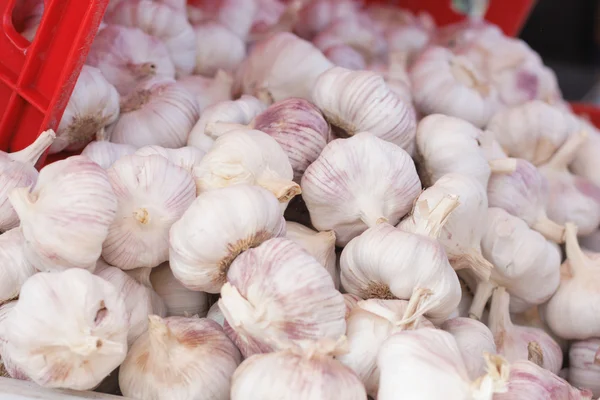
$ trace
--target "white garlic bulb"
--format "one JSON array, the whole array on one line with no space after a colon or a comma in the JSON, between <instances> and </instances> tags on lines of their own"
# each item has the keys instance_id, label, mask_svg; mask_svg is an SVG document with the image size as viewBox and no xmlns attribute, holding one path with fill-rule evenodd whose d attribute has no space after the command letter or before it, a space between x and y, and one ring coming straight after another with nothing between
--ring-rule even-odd
<instances>
[{"instance_id":1,"label":"white garlic bulb","mask_svg":"<svg viewBox=\"0 0 600 400\"><path fill-rule=\"evenodd\" d=\"M394 225L409 212L415 199L421 190L420 182L413 162L408 153L400 148L369 133L364 132L347 139L337 139L328 144L317 159L306 169L301 182L304 200L308 208L313 226L320 230L333 230L336 235L337 246L344 246L353 238L379 222L385 221Z\"/></svg>"},{"instance_id":2,"label":"white garlic bulb","mask_svg":"<svg viewBox=\"0 0 600 400\"><path fill-rule=\"evenodd\" d=\"M218 301L210 307L206 317L216 322L221 326L223 327L225 323L225 318L219 307Z\"/></svg>"},{"instance_id":3,"label":"white garlic bulb","mask_svg":"<svg viewBox=\"0 0 600 400\"><path fill-rule=\"evenodd\" d=\"M160 147L162 146L144 146L133 153L139 156L145 156L158 155L164 157L173 164L185 170L191 174L194 168L200 161L205 154L206 153L196 147L187 146L175 149Z\"/></svg>"},{"instance_id":4,"label":"white garlic bulb","mask_svg":"<svg viewBox=\"0 0 600 400\"><path fill-rule=\"evenodd\" d=\"M594 338L585 340L572 342L569 352L569 360L568 381L574 386L591 390L595 397L600 395L600 357L598 357L600 348L600 339Z\"/></svg>"},{"instance_id":5,"label":"white garlic bulb","mask_svg":"<svg viewBox=\"0 0 600 400\"><path fill-rule=\"evenodd\" d=\"M207 2L195 2L187 6L188 16L193 25L208 20L214 20L219 22L232 31L241 38L246 40L250 31L254 19L258 11L258 2L255 0L224 0L217 3Z\"/></svg>"},{"instance_id":6,"label":"white garlic bulb","mask_svg":"<svg viewBox=\"0 0 600 400\"><path fill-rule=\"evenodd\" d=\"M117 214L109 229L102 251L102 257L110 264L125 270L143 267L153 268L169 259L169 229L183 214L196 198L196 188L191 175L185 170L170 162L164 157L157 155L143 156L131 155L122 157L107 170L109 180L118 202Z\"/></svg>"},{"instance_id":7,"label":"white garlic bulb","mask_svg":"<svg viewBox=\"0 0 600 400\"><path fill-rule=\"evenodd\" d=\"M128 0L122 2L103 18L108 24L115 24L138 28L144 32L161 40L168 50L170 58L179 76L190 74L194 70L196 53L196 37L193 30L184 13L179 12L160 2L148 0Z\"/></svg>"},{"instance_id":8,"label":"white garlic bulb","mask_svg":"<svg viewBox=\"0 0 600 400\"><path fill-rule=\"evenodd\" d=\"M178 281L173 274L168 263L162 263L159 267L153 268L150 277L152 287L163 300L167 309L167 316L184 316L189 317L194 316L205 317L208 310L208 297L206 293L202 292L189 290Z\"/></svg>"},{"instance_id":9,"label":"white garlic bulb","mask_svg":"<svg viewBox=\"0 0 600 400\"><path fill-rule=\"evenodd\" d=\"M229 389L232 375L241 361L240 353L233 343L229 340L218 324L211 320L202 318L169 317L164 319L152 314L149 318L149 330L135 342L119 370L119 385L124 395L128 397L143 399L167 399L224 400L229 399Z\"/></svg>"},{"instance_id":10,"label":"white garlic bulb","mask_svg":"<svg viewBox=\"0 0 600 400\"><path fill-rule=\"evenodd\" d=\"M102 244L106 238L117 209L117 201L110 184L106 171L94 162L83 156L75 156L52 163L41 170L36 185L30 192L29 188L16 188L10 193L9 198L21 221L21 227L25 240L24 252L27 261L41 271L59 271L69 268L80 268L93 270L102 250Z\"/></svg>"},{"instance_id":11,"label":"white garlic bulb","mask_svg":"<svg viewBox=\"0 0 600 400\"><path fill-rule=\"evenodd\" d=\"M123 156L132 154L136 151L136 147L128 144L119 144L100 140L102 141L93 141L86 146L80 154L87 157L91 160L95 162L103 168L108 169L112 164Z\"/></svg>"},{"instance_id":12,"label":"white garlic bulb","mask_svg":"<svg viewBox=\"0 0 600 400\"><path fill-rule=\"evenodd\" d=\"M233 71L241 61L242 62L246 55L246 46L244 41L238 36L222 24L215 22L207 22L193 26L197 42L197 50L195 67L194 72L206 76L214 76L219 69Z\"/></svg>"},{"instance_id":13,"label":"white garlic bulb","mask_svg":"<svg viewBox=\"0 0 600 400\"><path fill-rule=\"evenodd\" d=\"M237 185L229 187L201 193L171 229L169 258L171 269L176 278L185 286L193 290L199 290L211 293L219 293L225 281L231 264L237 256L271 238L285 235L285 221L276 198L269 192L257 186Z\"/></svg>"},{"instance_id":14,"label":"white garlic bulb","mask_svg":"<svg viewBox=\"0 0 600 400\"><path fill-rule=\"evenodd\" d=\"M445 219L457 204L456 198L447 198L430 210L429 217L420 220L413 233L408 233L385 223L379 224L369 229L348 243L344 249L340 258L341 270L341 284L348 293L355 294L365 299L375 298L388 299L409 299L417 289L427 289L431 291L431 295L421 303L418 312L436 323L445 320L458 306L461 295L460 283L449 262L443 247L437 239ZM413 269L415 264L421 267L417 270Z\"/></svg>"},{"instance_id":15,"label":"white garlic bulb","mask_svg":"<svg viewBox=\"0 0 600 400\"><path fill-rule=\"evenodd\" d=\"M282 344L290 342L303 346L314 340L325 338L336 340L344 334L346 329L345 312L346 306L342 295L335 289L333 281L327 272L314 258L298 245L286 238L275 238L266 241L256 248L245 251L234 260L227 274L227 283L222 287L219 307L226 319L225 330L244 356L281 349Z\"/></svg>"},{"instance_id":16,"label":"white garlic bulb","mask_svg":"<svg viewBox=\"0 0 600 400\"><path fill-rule=\"evenodd\" d=\"M7 342L2 330L2 326L10 313L16 305L18 301L13 301L7 302L0 305L0 376L3 377L12 378L20 380L30 381L30 379L12 360L7 350Z\"/></svg>"},{"instance_id":17,"label":"white garlic bulb","mask_svg":"<svg viewBox=\"0 0 600 400\"><path fill-rule=\"evenodd\" d=\"M388 56L388 60L387 64L383 63L373 63L368 66L368 69L381 75L390 89L401 99L408 104L412 104L412 100L411 85L407 67L408 61L407 54L402 52L391 52ZM416 113L413 107L412 112Z\"/></svg>"},{"instance_id":18,"label":"white garlic bulb","mask_svg":"<svg viewBox=\"0 0 600 400\"><path fill-rule=\"evenodd\" d=\"M181 84L189 91L196 96L196 98L200 111L204 110L208 107L219 102L232 100L231 94L233 82L233 77L228 73L222 70L218 70L213 78L206 77L199 75L189 75L176 80Z\"/></svg>"},{"instance_id":19,"label":"white garlic bulb","mask_svg":"<svg viewBox=\"0 0 600 400\"><path fill-rule=\"evenodd\" d=\"M12 300L18 297L21 287L26 280L37 272L36 268L26 261L24 251L25 240L21 228L14 228L0 235L0 303Z\"/></svg>"},{"instance_id":20,"label":"white garlic bulb","mask_svg":"<svg viewBox=\"0 0 600 400\"><path fill-rule=\"evenodd\" d=\"M360 53L350 46L345 44L338 44L329 47L322 52L331 62L337 66L352 70L365 70L367 65L365 60L361 53Z\"/></svg>"},{"instance_id":21,"label":"white garlic bulb","mask_svg":"<svg viewBox=\"0 0 600 400\"><path fill-rule=\"evenodd\" d=\"M171 79L163 78L152 78L142 83L121 101L121 114L117 122L109 127L107 131L114 143L129 144L139 148L143 146L154 145L171 148L177 148L185 145L188 135L199 117L199 109L194 96L181 85Z\"/></svg>"},{"instance_id":22,"label":"white garlic bulb","mask_svg":"<svg viewBox=\"0 0 600 400\"><path fill-rule=\"evenodd\" d=\"M34 382L45 387L55 387L82 390L93 388L124 360L127 350L128 317L123 297L112 284L84 270L74 268L58 273L39 273L30 278L23 286L17 303L1 327L3 337L6 341L6 349L12 361Z\"/></svg>"},{"instance_id":23,"label":"white garlic bulb","mask_svg":"<svg viewBox=\"0 0 600 400\"><path fill-rule=\"evenodd\" d=\"M334 133L352 136L360 132L367 131L380 138L393 143L401 147L409 153L413 153L416 128L415 116L410 105L401 100L386 84L381 75L368 71L353 71L338 67L334 67L320 75L314 84L312 95L315 105L320 108L326 118L338 131L334 129ZM368 106L377 102L377 108Z\"/></svg>"},{"instance_id":24,"label":"white garlic bulb","mask_svg":"<svg viewBox=\"0 0 600 400\"><path fill-rule=\"evenodd\" d=\"M50 148L50 153L57 153L63 150L74 151L81 150L96 137L97 133L105 129L104 127L116 121L119 114L119 95L115 87L106 80L100 70L90 66L84 65L78 78L66 108L63 114L57 130L57 137Z\"/></svg>"},{"instance_id":25,"label":"white garlic bulb","mask_svg":"<svg viewBox=\"0 0 600 400\"><path fill-rule=\"evenodd\" d=\"M127 95L141 82L154 76L170 78L175 78L175 68L170 58L168 50L160 39L151 36L136 28L114 25L110 25L98 32L94 40L87 58L86 63L99 69L107 80L113 85L121 95Z\"/></svg>"}]
</instances>

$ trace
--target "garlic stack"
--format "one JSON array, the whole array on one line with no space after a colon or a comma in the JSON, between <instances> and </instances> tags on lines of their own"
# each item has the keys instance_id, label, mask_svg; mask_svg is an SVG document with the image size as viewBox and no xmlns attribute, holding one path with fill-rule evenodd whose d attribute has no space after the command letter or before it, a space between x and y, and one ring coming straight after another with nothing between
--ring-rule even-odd
<instances>
[{"instance_id":1,"label":"garlic stack","mask_svg":"<svg viewBox=\"0 0 600 400\"><path fill-rule=\"evenodd\" d=\"M366 70L366 61L362 55L352 47L345 44L339 44L328 47L323 53L331 62L337 66L352 70Z\"/></svg>"},{"instance_id":2,"label":"garlic stack","mask_svg":"<svg viewBox=\"0 0 600 400\"><path fill-rule=\"evenodd\" d=\"M108 125L116 121L119 114L119 95L115 87L106 80L100 70L90 66L84 65L78 78L66 108L63 114L57 130L57 137L50 147L50 153L57 153L63 150L74 151L81 150L90 142Z\"/></svg>"},{"instance_id":3,"label":"garlic stack","mask_svg":"<svg viewBox=\"0 0 600 400\"><path fill-rule=\"evenodd\" d=\"M176 317L162 318L152 314L149 318L149 330L135 342L119 370L119 385L124 395L132 398L165 400L170 399L225 400L229 398L229 389L232 375L241 361L240 353L235 346L227 337L218 324L208 319Z\"/></svg>"},{"instance_id":4,"label":"garlic stack","mask_svg":"<svg viewBox=\"0 0 600 400\"><path fill-rule=\"evenodd\" d=\"M26 261L24 252L25 240L22 232L20 228L14 228L0 235L0 304L14 299L18 297L21 287L29 277L33 276L37 272L36 268Z\"/></svg>"},{"instance_id":5,"label":"garlic stack","mask_svg":"<svg viewBox=\"0 0 600 400\"><path fill-rule=\"evenodd\" d=\"M184 316L189 317L194 316L205 317L208 310L208 297L206 293L202 292L189 290L178 281L173 274L168 263L162 263L159 267L153 268L150 277L151 284L153 289L162 299L166 306L166 316Z\"/></svg>"},{"instance_id":6,"label":"garlic stack","mask_svg":"<svg viewBox=\"0 0 600 400\"><path fill-rule=\"evenodd\" d=\"M196 59L194 72L203 75L211 77L215 75L219 69L229 71L233 70L242 62L246 55L246 45L243 39L221 24L214 22L207 22L194 26L194 32L197 40Z\"/></svg>"},{"instance_id":7,"label":"garlic stack","mask_svg":"<svg viewBox=\"0 0 600 400\"><path fill-rule=\"evenodd\" d=\"M10 193L9 198L21 221L21 227L25 240L24 252L27 261L41 271L59 271L69 268L80 268L93 270L102 250L102 246L117 210L117 201L106 172L96 163L83 156L75 156L52 163L41 170L36 184L31 191L28 187L15 189Z\"/></svg>"},{"instance_id":8,"label":"garlic stack","mask_svg":"<svg viewBox=\"0 0 600 400\"><path fill-rule=\"evenodd\" d=\"M133 91L142 81L154 77L175 78L175 68L170 58L168 49L159 39L149 35L136 28L114 25L110 25L98 32L93 42L86 60L87 64L100 69L105 78L113 85L121 95L126 95Z\"/></svg>"},{"instance_id":9,"label":"garlic stack","mask_svg":"<svg viewBox=\"0 0 600 400\"><path fill-rule=\"evenodd\" d=\"M117 122L108 128L108 133L114 143L128 144L138 147L150 145L157 145L170 148L177 148L185 145L188 135L199 117L199 109L194 96L185 89L185 87L171 79L163 78L152 78L142 83L121 101L121 114Z\"/></svg>"},{"instance_id":10,"label":"garlic stack","mask_svg":"<svg viewBox=\"0 0 600 400\"><path fill-rule=\"evenodd\" d=\"M213 293L219 293L226 279L230 266L237 256L271 238L285 235L285 221L276 198L269 192L257 186L236 185L203 193L193 202L178 221L174 223L170 231L170 241L169 258L171 270L176 278L189 289Z\"/></svg>"},{"instance_id":11,"label":"garlic stack","mask_svg":"<svg viewBox=\"0 0 600 400\"><path fill-rule=\"evenodd\" d=\"M219 307L226 319L225 330L246 359L253 354L273 351L288 343L304 346L315 340L326 338L336 340L344 335L346 327L345 314L346 307L343 297L335 288L332 280L328 273L309 253L293 242L284 238L275 238L266 241L256 248L245 251L236 258L231 265L227 274L227 281L221 289Z\"/></svg>"},{"instance_id":12,"label":"garlic stack","mask_svg":"<svg viewBox=\"0 0 600 400\"><path fill-rule=\"evenodd\" d=\"M102 141L93 141L86 146L80 154L87 157L91 160L95 162L103 168L108 169L115 162L123 156L132 154L136 151L136 147L128 144L119 144L100 140Z\"/></svg>"},{"instance_id":13,"label":"garlic stack","mask_svg":"<svg viewBox=\"0 0 600 400\"><path fill-rule=\"evenodd\" d=\"M328 144L317 159L306 169L301 182L303 198L309 211L313 226L319 230L334 230L336 237L336 245L343 246L370 227L374 226L381 222L388 222L394 225L409 212L421 188L414 164L408 153L400 148L364 131L348 139L337 139Z\"/></svg>"},{"instance_id":14,"label":"garlic stack","mask_svg":"<svg viewBox=\"0 0 600 400\"><path fill-rule=\"evenodd\" d=\"M205 154L203 151L194 147L187 146L175 149L166 148L159 146L144 146L133 153L138 156L145 156L158 155L166 159L175 165L185 170L191 174L194 168L200 161Z\"/></svg>"},{"instance_id":15,"label":"garlic stack","mask_svg":"<svg viewBox=\"0 0 600 400\"><path fill-rule=\"evenodd\" d=\"M600 357L598 357L600 348L600 339L595 338L579 341L572 342L569 352L569 364L568 381L574 386L591 390L595 397L600 395Z\"/></svg>"},{"instance_id":16,"label":"garlic stack","mask_svg":"<svg viewBox=\"0 0 600 400\"><path fill-rule=\"evenodd\" d=\"M196 98L200 111L204 111L208 107L214 104L224 101L232 100L231 93L233 82L233 77L226 71L218 70L213 78L210 78L199 75L189 75L176 80L181 84L185 86L187 90L191 92Z\"/></svg>"},{"instance_id":17,"label":"garlic stack","mask_svg":"<svg viewBox=\"0 0 600 400\"><path fill-rule=\"evenodd\" d=\"M336 135L354 136L360 132L367 131L380 138L393 143L401 147L409 153L413 152L416 127L415 116L411 107L398 97L386 84L381 76L369 71L353 71L338 67L334 67L320 75L313 86L312 97L316 106L320 108L328 121L334 128ZM376 103L377 107L368 106Z\"/></svg>"},{"instance_id":18,"label":"garlic stack","mask_svg":"<svg viewBox=\"0 0 600 400\"><path fill-rule=\"evenodd\" d=\"M11 360L33 381L43 387L65 388L84 390L93 388L124 360L127 350L128 317L123 297L112 284L84 270L74 268L58 273L39 273L30 278L22 287L19 300L2 325L0 334L6 342L6 348Z\"/></svg>"}]
</instances>

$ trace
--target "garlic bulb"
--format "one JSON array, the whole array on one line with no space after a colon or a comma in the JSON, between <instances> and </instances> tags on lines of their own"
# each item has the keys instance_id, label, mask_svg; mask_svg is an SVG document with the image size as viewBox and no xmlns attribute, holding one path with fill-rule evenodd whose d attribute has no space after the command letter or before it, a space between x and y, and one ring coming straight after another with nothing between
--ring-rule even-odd
<instances>
[{"instance_id":1,"label":"garlic bulb","mask_svg":"<svg viewBox=\"0 0 600 400\"><path fill-rule=\"evenodd\" d=\"M416 128L415 116L410 105L401 100L386 84L381 76L369 71L353 71L338 67L334 67L320 75L314 85L312 94L315 105L320 108L328 121L335 127L334 133L352 136L360 132L367 131L380 138L393 143L401 147L409 153L413 153ZM377 107L367 106L376 103Z\"/></svg>"},{"instance_id":2,"label":"garlic bulb","mask_svg":"<svg viewBox=\"0 0 600 400\"><path fill-rule=\"evenodd\" d=\"M425 114L434 114L439 113L465 120L480 128L484 127L497 109L497 94L495 90L471 62L467 58L454 54L448 49L435 46L431 46L420 54L413 64L410 71L413 99L418 110Z\"/></svg>"},{"instance_id":3,"label":"garlic bulb","mask_svg":"<svg viewBox=\"0 0 600 400\"><path fill-rule=\"evenodd\" d=\"M563 353L568 353L570 345L569 341L559 337L550 329L545 321L541 318L540 311L541 306L538 305L533 307L522 313L517 313L511 314L512 321L516 324L529 327L536 328L542 330L552 337L553 340L560 346Z\"/></svg>"},{"instance_id":4,"label":"garlic bulb","mask_svg":"<svg viewBox=\"0 0 600 400\"><path fill-rule=\"evenodd\" d=\"M194 72L206 76L214 76L218 70L233 70L246 57L246 46L244 40L221 24L214 22L208 22L194 26L194 32L196 36L197 44L197 50L195 67Z\"/></svg>"},{"instance_id":5,"label":"garlic bulb","mask_svg":"<svg viewBox=\"0 0 600 400\"><path fill-rule=\"evenodd\" d=\"M378 223L384 221L394 225L409 212L415 199L419 194L421 187L413 161L404 150L369 133L364 132L347 139L337 139L328 144L317 159L306 169L301 182L303 197L309 211L313 226L319 230L334 230L336 237L336 245L343 246L370 227L374 227Z\"/></svg>"},{"instance_id":6,"label":"garlic bulb","mask_svg":"<svg viewBox=\"0 0 600 400\"><path fill-rule=\"evenodd\" d=\"M186 171L158 155L143 156L133 155L123 157L112 165L108 172L109 180L118 201L117 214L109 229L108 235L103 245L102 257L110 264L125 270L143 267L153 268L169 259L169 229L183 214L195 199L196 189L192 176Z\"/></svg>"},{"instance_id":7,"label":"garlic bulb","mask_svg":"<svg viewBox=\"0 0 600 400\"><path fill-rule=\"evenodd\" d=\"M505 391L509 372L509 364L499 356L484 354L487 373L474 382L469 377L468 372L456 342L451 334L442 330L429 328L415 330L397 333L384 342L378 357L378 366L380 370L380 387L377 396L378 400L386 400L397 399L398 393L402 393L402 400L473 399L495 399L498 393Z\"/></svg>"},{"instance_id":8,"label":"garlic bulb","mask_svg":"<svg viewBox=\"0 0 600 400\"><path fill-rule=\"evenodd\" d=\"M191 73L194 69L196 57L196 38L194 31L185 14L177 11L160 2L148 0L128 0L122 2L103 18L108 24L115 24L138 28L144 32L161 40L166 47L178 75L183 76Z\"/></svg>"},{"instance_id":9,"label":"garlic bulb","mask_svg":"<svg viewBox=\"0 0 600 400\"><path fill-rule=\"evenodd\" d=\"M162 263L159 267L153 268L150 277L152 287L165 303L167 312L166 316L184 316L189 317L194 316L205 317L208 310L208 295L203 292L189 290L178 281L173 274L168 263Z\"/></svg>"},{"instance_id":10,"label":"garlic bulb","mask_svg":"<svg viewBox=\"0 0 600 400\"><path fill-rule=\"evenodd\" d=\"M2 336L6 341L6 349L12 361L32 380L40 386L83 390L93 388L124 360L127 348L128 317L123 297L112 284L84 270L74 268L58 273L39 273L30 278L22 287L19 300L2 325Z\"/></svg>"},{"instance_id":11,"label":"garlic bulb","mask_svg":"<svg viewBox=\"0 0 600 400\"><path fill-rule=\"evenodd\" d=\"M485 228L485 224L466 224L465 221L485 221L488 206L485 188L480 185L478 181L470 177L455 173L450 173L443 176L418 196L417 204L427 204L426 208L415 207L411 215L400 223L398 227L408 232L413 232L416 226L420 224L422 219L428 217L429 208L433 208L449 196L457 196L459 204L448 217L443 226L438 240L444 247L450 263L455 270L468 268L482 280L488 280L493 266L481 254L481 241ZM423 210L426 214L422 215Z\"/></svg>"},{"instance_id":12,"label":"garlic bulb","mask_svg":"<svg viewBox=\"0 0 600 400\"><path fill-rule=\"evenodd\" d=\"M102 244L106 238L117 209L117 201L112 189L106 172L96 163L83 156L75 156L52 163L41 170L37 183L31 191L27 187L14 189L10 194L9 198L21 221L21 227L25 240L24 253L27 261L41 271L59 271L69 268L80 268L93 270L102 250Z\"/></svg>"},{"instance_id":13,"label":"garlic bulb","mask_svg":"<svg viewBox=\"0 0 600 400\"><path fill-rule=\"evenodd\" d=\"M227 333L246 358L254 354L280 349L282 345L289 342L303 346L315 340L325 338L336 340L344 334L346 329L345 314L346 306L342 295L335 289L332 279L324 268L308 253L298 245L286 238L273 238L255 248L245 251L234 260L227 274L227 283L222 287L219 307L227 321L225 328ZM227 324L231 328L228 333Z\"/></svg>"},{"instance_id":14,"label":"garlic bulb","mask_svg":"<svg viewBox=\"0 0 600 400\"><path fill-rule=\"evenodd\" d=\"M206 317L216 322L221 326L223 327L225 322L225 318L219 307L218 301L210 307Z\"/></svg>"},{"instance_id":15,"label":"garlic bulb","mask_svg":"<svg viewBox=\"0 0 600 400\"><path fill-rule=\"evenodd\" d=\"M509 308L510 296L503 287L499 287L495 291L492 297L492 301L488 324L494 336L498 354L502 355L510 362L514 362L522 360L529 360L535 362L540 366L557 374L562 367L563 357L561 348L547 333L540 329L525 326L513 325L509 312Z\"/></svg>"},{"instance_id":16,"label":"garlic bulb","mask_svg":"<svg viewBox=\"0 0 600 400\"><path fill-rule=\"evenodd\" d=\"M413 234L403 231L385 223L381 223L369 229L348 243L342 253L340 261L341 267L341 284L348 293L355 294L365 299L375 298L388 299L409 299L417 289L429 289L432 295L419 304L418 312L436 323L445 320L458 306L461 295L460 283L449 262L443 247L437 240L445 220L458 203L456 197L447 197L432 209L417 223ZM416 206L426 208L426 204L421 203ZM420 266L418 270L414 269L415 264Z\"/></svg>"},{"instance_id":17,"label":"garlic bulb","mask_svg":"<svg viewBox=\"0 0 600 400\"><path fill-rule=\"evenodd\" d=\"M104 127L116 121L119 114L119 95L114 86L107 81L100 70L90 66L84 65L78 78L57 130L57 137L50 148L50 153L57 153L63 150L74 151L81 150L96 137L97 133L105 129Z\"/></svg>"},{"instance_id":18,"label":"garlic bulb","mask_svg":"<svg viewBox=\"0 0 600 400\"><path fill-rule=\"evenodd\" d=\"M265 400L333 399L358 400L367 400L367 395L361 382L351 370L329 355L335 354L340 346L335 342L327 340L322 340L317 342L310 342L308 349L294 347L266 354L258 354L244 360L233 376L231 390L231 400L242 400L250 398Z\"/></svg>"},{"instance_id":19,"label":"garlic bulb","mask_svg":"<svg viewBox=\"0 0 600 400\"><path fill-rule=\"evenodd\" d=\"M301 193L300 185L292 181L293 173L288 157L276 141L267 134L257 130L235 130L227 133L217 139L211 149L194 169L194 176L199 193L229 186L234 186L246 184L257 185L269 190L280 201L283 210L294 196Z\"/></svg>"},{"instance_id":20,"label":"garlic bulb","mask_svg":"<svg viewBox=\"0 0 600 400\"><path fill-rule=\"evenodd\" d=\"M345 44L338 44L329 47L323 51L323 54L335 65L351 70L366 70L366 62L361 53L360 53L350 46Z\"/></svg>"},{"instance_id":21,"label":"garlic bulb","mask_svg":"<svg viewBox=\"0 0 600 400\"><path fill-rule=\"evenodd\" d=\"M572 342L569 352L569 360L568 381L574 386L591 390L595 397L600 395L600 357L598 357L600 346L600 339L595 338L579 341Z\"/></svg>"},{"instance_id":22,"label":"garlic bulb","mask_svg":"<svg viewBox=\"0 0 600 400\"><path fill-rule=\"evenodd\" d=\"M165 148L158 146L144 146L133 153L138 156L144 156L159 155L168 160L173 164L185 170L191 174L194 168L200 161L205 154L203 151L194 147L187 146L175 149Z\"/></svg>"},{"instance_id":23,"label":"garlic bulb","mask_svg":"<svg viewBox=\"0 0 600 400\"><path fill-rule=\"evenodd\" d=\"M183 285L192 290L198 290L210 293L219 293L226 280L228 269L237 256L271 238L285 235L285 224L278 201L271 193L257 186L237 185L203 193L192 203L179 220L173 224L170 233L170 247L169 258L171 269L174 275Z\"/></svg>"},{"instance_id":24,"label":"garlic bulb","mask_svg":"<svg viewBox=\"0 0 600 400\"><path fill-rule=\"evenodd\" d=\"M474 380L486 374L487 361L484 355L485 353L496 354L496 345L491 331L482 323L474 319L458 317L446 320L441 326L442 329L452 335L456 341L459 350L461 354L470 379Z\"/></svg>"},{"instance_id":25,"label":"garlic bulb","mask_svg":"<svg viewBox=\"0 0 600 400\"><path fill-rule=\"evenodd\" d=\"M240 94L250 94L268 104L291 97L298 97L310 100L312 87L320 74L333 66L329 60L315 47L310 43L303 40L288 32L279 32L254 45L248 56L237 70L233 92Z\"/></svg>"},{"instance_id":26,"label":"garlic bulb","mask_svg":"<svg viewBox=\"0 0 600 400\"><path fill-rule=\"evenodd\" d=\"M368 69L381 75L390 89L402 100L408 104L412 104L411 84L407 69L408 59L405 53L396 52L388 54L388 63L373 63L368 66ZM413 112L415 112L414 108L411 108Z\"/></svg>"},{"instance_id":27,"label":"garlic bulb","mask_svg":"<svg viewBox=\"0 0 600 400\"><path fill-rule=\"evenodd\" d=\"M515 171L511 173L494 174L490 177L487 189L488 199L490 207L498 207L524 220L533 229L541 233L548 239L561 244L564 233L564 227L549 219L546 213L546 205L548 197L548 183L545 178L534 165L523 159L516 159Z\"/></svg>"},{"instance_id":28,"label":"garlic bulb","mask_svg":"<svg viewBox=\"0 0 600 400\"><path fill-rule=\"evenodd\" d=\"M87 58L86 63L99 69L107 80L113 85L121 95L126 95L133 91L140 82L155 76L169 78L175 78L175 68L170 58L167 47L158 39L145 33L139 29L115 25L110 25L98 32L94 39Z\"/></svg>"},{"instance_id":29,"label":"garlic bulb","mask_svg":"<svg viewBox=\"0 0 600 400\"><path fill-rule=\"evenodd\" d=\"M224 400L229 398L229 389L232 375L241 361L240 353L227 337L218 324L211 320L201 318L168 317L164 319L152 314L149 318L149 329L133 345L119 370L119 385L124 395L128 397L143 399L167 399Z\"/></svg>"},{"instance_id":30,"label":"garlic bulb","mask_svg":"<svg viewBox=\"0 0 600 400\"><path fill-rule=\"evenodd\" d=\"M128 144L119 144L106 141L93 141L84 148L81 155L88 157L91 160L95 162L103 168L108 169L115 162L123 156L132 154L136 151L136 147Z\"/></svg>"},{"instance_id":31,"label":"garlic bulb","mask_svg":"<svg viewBox=\"0 0 600 400\"><path fill-rule=\"evenodd\" d=\"M114 143L129 144L138 147L150 145L157 145L170 148L177 148L185 145L188 135L199 117L199 109L194 96L181 85L170 79L162 78L153 78L144 82L129 95L123 98L121 104L121 114L117 122L108 128L108 133Z\"/></svg>"},{"instance_id":32,"label":"garlic bulb","mask_svg":"<svg viewBox=\"0 0 600 400\"><path fill-rule=\"evenodd\" d=\"M258 5L256 0L224 0L217 3L207 2L195 2L187 7L189 19L194 25L207 20L216 20L225 26L241 38L246 39L258 10Z\"/></svg>"},{"instance_id":33,"label":"garlic bulb","mask_svg":"<svg viewBox=\"0 0 600 400\"><path fill-rule=\"evenodd\" d=\"M418 56L423 49L428 45L435 33L435 25L434 21L423 17L422 13L418 18L414 18L414 20L407 24L395 24L389 27L385 32L385 36L390 52L401 52L407 55L411 60Z\"/></svg>"},{"instance_id":34,"label":"garlic bulb","mask_svg":"<svg viewBox=\"0 0 600 400\"><path fill-rule=\"evenodd\" d=\"M30 381L30 378L18 367L15 364L7 351L7 343L2 330L3 325L11 311L13 310L17 303L17 301L11 301L0 305L0 376L3 377L12 378L22 380Z\"/></svg>"},{"instance_id":35,"label":"garlic bulb","mask_svg":"<svg viewBox=\"0 0 600 400\"><path fill-rule=\"evenodd\" d=\"M181 84L196 97L200 111L204 111L208 107L214 104L225 101L232 100L231 92L233 83L233 77L225 71L220 70L215 73L214 78L210 78L199 75L189 75L176 80Z\"/></svg>"},{"instance_id":36,"label":"garlic bulb","mask_svg":"<svg viewBox=\"0 0 600 400\"><path fill-rule=\"evenodd\" d=\"M26 261L24 252L25 240L22 232L20 228L14 228L0 235L0 304L18 297L21 287L27 279L37 273L37 269ZM334 254L334 266L335 268L335 252Z\"/></svg>"},{"instance_id":37,"label":"garlic bulb","mask_svg":"<svg viewBox=\"0 0 600 400\"><path fill-rule=\"evenodd\" d=\"M348 0L311 0L303 3L303 6L299 12L298 20L294 30L301 38L311 39L317 34L328 27L334 22L340 20L345 20L353 18L357 16L359 12L360 5L354 1Z\"/></svg>"},{"instance_id":38,"label":"garlic bulb","mask_svg":"<svg viewBox=\"0 0 600 400\"><path fill-rule=\"evenodd\" d=\"M0 152L0 232L7 231L19 225L19 217L8 198L11 191L15 188L28 188L34 185L38 178L38 172L35 167L39 158L53 142L56 136L53 130L48 130L41 133L39 137L30 145L26 148L18 152L10 153Z\"/></svg>"}]
</instances>

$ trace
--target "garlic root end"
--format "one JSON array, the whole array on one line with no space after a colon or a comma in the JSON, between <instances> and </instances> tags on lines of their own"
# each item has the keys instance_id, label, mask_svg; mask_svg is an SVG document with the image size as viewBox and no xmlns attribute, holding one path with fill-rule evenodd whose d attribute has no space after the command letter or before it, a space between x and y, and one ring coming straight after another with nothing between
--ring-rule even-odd
<instances>
[{"instance_id":1,"label":"garlic root end","mask_svg":"<svg viewBox=\"0 0 600 400\"><path fill-rule=\"evenodd\" d=\"M532 362L539 366L543 368L544 359L543 355L543 351L541 347L538 342L533 341L528 343L528 361Z\"/></svg>"}]
</instances>

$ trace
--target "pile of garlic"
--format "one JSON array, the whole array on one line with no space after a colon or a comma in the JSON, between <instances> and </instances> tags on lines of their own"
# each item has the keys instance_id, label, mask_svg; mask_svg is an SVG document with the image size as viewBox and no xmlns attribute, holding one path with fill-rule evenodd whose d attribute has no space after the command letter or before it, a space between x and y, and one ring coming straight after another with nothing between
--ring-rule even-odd
<instances>
[{"instance_id":1,"label":"pile of garlic","mask_svg":"<svg viewBox=\"0 0 600 400\"><path fill-rule=\"evenodd\" d=\"M183 0L112 0L57 131L45 131L28 148L9 154L0 151L0 374L44 387L110 392L142 400L415 400L590 399L600 393L600 252L600 167L600 131L568 110L553 74L524 42L504 36L497 27L473 20L438 28L430 16L351 0L230 0L187 3ZM42 0L22 0L18 9L26 38L35 34L43 7ZM33 167L45 151L83 151L37 170Z\"/></svg>"}]
</instances>

